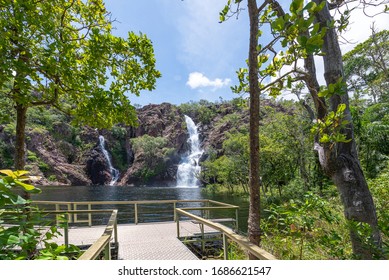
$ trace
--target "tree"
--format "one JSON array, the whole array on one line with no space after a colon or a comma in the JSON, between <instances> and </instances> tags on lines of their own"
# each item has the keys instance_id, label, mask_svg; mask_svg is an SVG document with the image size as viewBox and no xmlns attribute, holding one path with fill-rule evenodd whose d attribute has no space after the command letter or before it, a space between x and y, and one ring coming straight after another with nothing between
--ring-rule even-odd
<instances>
[{"instance_id":1,"label":"tree","mask_svg":"<svg viewBox=\"0 0 389 280\"><path fill-rule=\"evenodd\" d=\"M226 186L231 193L235 192L234 187L239 186L243 187L243 192L248 193L247 187L248 179L248 168L247 163L249 160L249 156L248 133L244 132L235 132L231 133L227 133L227 138L223 143L223 155L217 158L216 155L210 155L209 159L208 159L202 163L201 180L207 185Z\"/></svg>"},{"instance_id":2,"label":"tree","mask_svg":"<svg viewBox=\"0 0 389 280\"><path fill-rule=\"evenodd\" d=\"M356 137L358 145L358 151L365 173L368 178L375 178L387 165L386 160L389 159L389 103L385 102L379 103L374 103L369 106L365 106L358 104L355 97L351 100L353 104L351 107L353 118L353 122L356 127Z\"/></svg>"},{"instance_id":3,"label":"tree","mask_svg":"<svg viewBox=\"0 0 389 280\"><path fill-rule=\"evenodd\" d=\"M112 36L112 21L102 0L90 0L86 1L74 0L58 0L48 1L26 0L22 1L12 0L2 0L0 4L0 55L2 61L0 68L0 86L3 96L11 100L16 110L16 138L15 169L22 170L25 164L25 130L27 109L33 106L52 106L73 116L74 121L102 128L110 127L115 123L136 124L136 112L125 93L130 92L138 96L142 89L153 90L156 79L160 74L155 68L155 61L151 42L145 35L128 32L128 39Z\"/></svg>"},{"instance_id":4,"label":"tree","mask_svg":"<svg viewBox=\"0 0 389 280\"><path fill-rule=\"evenodd\" d=\"M268 189L267 186L277 186L281 198L282 194L282 186L288 184L293 180L297 178L298 172L304 185L304 190L308 191L311 185L310 178L310 170L308 162L312 157L312 152L309 145L310 140L307 136L308 126L304 116L298 115L305 112L300 107L298 103L284 102L278 102L277 104L282 107L277 107L273 108L269 106L266 111L266 117L263 117L261 121L260 137L261 161L260 159L261 168L262 184L267 187L261 189Z\"/></svg>"},{"instance_id":5,"label":"tree","mask_svg":"<svg viewBox=\"0 0 389 280\"><path fill-rule=\"evenodd\" d=\"M381 248L381 238L374 203L361 168L356 149L347 91L344 81L344 75L341 51L339 45L337 31L345 30L348 21L349 11L341 13L341 19L336 22L330 13L330 8L338 8L343 2L330 3L324 0L313 0L304 5L304 0L293 0L287 14L279 2L274 0L265 0L258 9L255 1L248 1L250 18L250 48L248 65L249 71L241 69L237 72L240 83L234 90L240 92L250 92L250 100L260 92L266 92L272 96L277 96L287 88L291 89L295 82L304 81L314 104L314 111L315 124L312 130L315 134L315 149L318 153L321 166L327 176L331 178L338 189L344 208L344 214L350 225L350 235L354 253L356 257L369 259L375 257L376 249L371 247L369 241L373 240L376 247ZM322 86L318 82L314 57L321 56L324 63L326 85ZM256 41L262 35L263 31L257 29L258 25L262 28L266 27L271 32L272 38L255 46L251 44L254 34ZM221 14L221 18L225 19L233 4L229 0L226 7ZM361 225L367 225L369 232L360 230ZM240 11L239 7L241 0L235 0L234 3L238 5L236 12ZM304 68L300 67L299 61L304 62ZM257 22L251 19L254 15L258 18ZM251 199L250 203L257 203ZM256 156L249 159L255 160ZM249 114L255 114L254 110Z\"/></svg>"},{"instance_id":6,"label":"tree","mask_svg":"<svg viewBox=\"0 0 389 280\"><path fill-rule=\"evenodd\" d=\"M259 9L256 0L247 0L249 20L249 28L250 32L249 39L248 64L248 69L242 69L238 75L241 79L248 74L248 82L243 87L241 82L242 91L249 93L249 143L249 191L250 195L249 204L248 231L248 239L255 244L259 245L261 233L260 230L260 174L259 159L260 161L259 144L260 97L261 91L258 82L258 75L259 71L258 56L259 12L267 5L266 1ZM232 16L228 14L231 10L232 1L228 0L226 5L220 13L220 21L222 22ZM234 0L234 3L238 5L237 9L235 13L237 14L241 11L240 6L242 0ZM256 257L250 254L248 258L252 259Z\"/></svg>"},{"instance_id":7,"label":"tree","mask_svg":"<svg viewBox=\"0 0 389 280\"><path fill-rule=\"evenodd\" d=\"M378 33L372 26L372 34L369 39L359 44L352 50L343 56L345 73L350 90L355 92L359 91L373 97L373 102L381 101L388 101L389 99L389 30L384 30Z\"/></svg>"},{"instance_id":8,"label":"tree","mask_svg":"<svg viewBox=\"0 0 389 280\"><path fill-rule=\"evenodd\" d=\"M250 198L248 224L248 239L255 244L259 245L261 233L260 230L260 171L259 162L260 158L259 149L259 123L260 117L259 113L260 107L260 90L258 82L258 65L257 61L258 53L258 28L259 26L258 11L256 0L248 0L248 10L250 21L249 57L248 59L249 69L249 86L250 100L249 107L250 113L249 136L250 159L249 164L249 186ZM249 259L254 259L256 258L249 253Z\"/></svg>"},{"instance_id":9,"label":"tree","mask_svg":"<svg viewBox=\"0 0 389 280\"><path fill-rule=\"evenodd\" d=\"M166 171L167 163L169 159L174 153L174 148L169 147L167 139L162 137L155 137L145 134L145 135L131 139L130 140L133 152L137 155L134 160L136 161L141 158L144 164L139 166L139 168L135 174L136 176L144 181L148 181L153 177L162 173Z\"/></svg>"}]
</instances>

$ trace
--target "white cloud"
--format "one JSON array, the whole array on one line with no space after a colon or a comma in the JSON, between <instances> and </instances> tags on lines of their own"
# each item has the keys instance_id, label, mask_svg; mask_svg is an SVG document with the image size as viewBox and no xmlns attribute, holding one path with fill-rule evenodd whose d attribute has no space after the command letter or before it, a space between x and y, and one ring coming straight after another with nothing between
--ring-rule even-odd
<instances>
[{"instance_id":1,"label":"white cloud","mask_svg":"<svg viewBox=\"0 0 389 280\"><path fill-rule=\"evenodd\" d=\"M225 78L227 79L222 79L218 78L211 80L203 74L199 72L193 72L189 74L189 76L188 80L186 84L193 89L200 88L209 87L213 89L211 90L214 90L227 86L231 83L231 79Z\"/></svg>"}]
</instances>

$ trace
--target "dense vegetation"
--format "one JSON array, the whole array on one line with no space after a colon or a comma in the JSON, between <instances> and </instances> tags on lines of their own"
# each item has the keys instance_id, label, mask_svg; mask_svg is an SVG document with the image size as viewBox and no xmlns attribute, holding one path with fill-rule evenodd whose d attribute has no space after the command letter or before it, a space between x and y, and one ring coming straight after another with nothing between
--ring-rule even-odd
<instances>
[{"instance_id":1,"label":"dense vegetation","mask_svg":"<svg viewBox=\"0 0 389 280\"><path fill-rule=\"evenodd\" d=\"M60 260L77 259L81 252L79 248L71 244L65 245L60 245L52 241L53 238L61 236L60 230L67 226L67 222L64 216L59 224L55 224L55 221L46 219L47 214L43 214L37 209L29 204L31 202L21 197L19 193L22 190L29 193L39 193L41 190L25 182L33 179L33 177L25 175L29 172L23 171L0 170L0 214L1 218L0 223L0 260L24 260L28 259L43 260Z\"/></svg>"},{"instance_id":2,"label":"dense vegetation","mask_svg":"<svg viewBox=\"0 0 389 280\"><path fill-rule=\"evenodd\" d=\"M346 221L342 215L342 206L335 187L322 171L316 154L313 150L312 139L314 135L307 105L312 101L306 97L301 99L301 91L296 91L299 101L278 101L271 106L265 105L261 109L260 144L262 207L264 236L262 244L280 258L353 258L348 235L351 226L361 233L368 230L363 224ZM371 51L366 45L372 44L372 40L376 40L376 46L380 47L379 52L383 57L383 65L363 64L375 82L375 88L358 76L359 72L352 66L362 58L355 50L345 55L345 67L348 71L348 85L353 94L350 104L358 152L364 173L367 178L377 209L379 227L383 236L384 250L387 257L388 251L388 193L383 182L387 182L389 170L388 163L389 108L387 86L388 79L383 69L387 66L389 55L387 41L381 38L386 38L387 30L377 34L373 33L372 37L361 45L356 46L356 50L364 49ZM218 157L211 153L207 161L203 162L202 180L207 183L206 191L226 191L232 193L248 193L247 185L249 174L247 163L249 157L248 138L248 127L238 121L235 130L228 132L224 142L222 156ZM232 114L224 116L223 121L227 122L236 116ZM364 240L365 245L374 247L372 240ZM356 80L366 84L355 88ZM355 69L354 73L349 69Z\"/></svg>"},{"instance_id":3,"label":"dense vegetation","mask_svg":"<svg viewBox=\"0 0 389 280\"><path fill-rule=\"evenodd\" d=\"M360 224L348 224L343 217L342 205L336 188L322 172L312 144L311 126L308 114L302 104L297 101L281 101L268 102L261 110L260 142L261 160L261 183L263 230L262 246L272 252L278 257L284 259L348 259L353 257L348 235L350 226L361 227L357 230L367 230ZM388 255L389 194L385 186L388 182L389 169L388 160L389 153L385 148L387 144L388 112L376 112L377 107L388 108L382 103L374 103L356 96L351 101L353 112L358 110L358 117L353 119L358 128L357 133L358 151L362 159L362 163L377 209L379 224L384 240L384 250ZM235 128L227 132L222 151L210 151L207 160L202 163L201 179L206 185L205 192L226 192L232 195L248 195L247 183L249 174L248 167L248 126L240 121L248 111L244 111L239 114L235 113L227 114L219 121L223 123L232 122ZM372 119L381 125L382 132L368 135L368 127L373 125ZM193 108L202 107L197 103ZM377 144L368 144L364 141Z\"/></svg>"},{"instance_id":4,"label":"dense vegetation","mask_svg":"<svg viewBox=\"0 0 389 280\"><path fill-rule=\"evenodd\" d=\"M263 98L261 108L248 106L246 100L221 101L215 104L205 101L187 103L179 106L181 112L195 118L201 127L225 128L222 147L209 147L199 178L203 183L207 192L227 192L231 194L253 196L248 162L260 165L258 182L261 189L261 214L262 246L281 259L348 259L361 257L354 254L350 240L368 249L358 248L367 257L380 258L389 256L389 193L387 188L389 181L389 35L388 31L376 32L373 28L371 37L343 56L344 73L338 69L326 86L319 86L315 74L303 79L308 88L296 83L300 78L286 75L269 84L262 84L266 77L275 76L277 71L302 58L307 69L313 67L314 55L323 55L323 40L330 40L328 33L335 32L333 26L320 26L317 15L323 11L324 1L314 1L304 6L304 1L295 0L290 7L290 14L275 6L265 10L256 26L270 23L271 32L278 37L266 47L255 45L254 49L261 52L253 56L261 67L261 90L268 91L271 96L278 96L286 87L296 94L297 101L274 100L267 97ZM97 17L83 4L73 11L71 7L62 8L60 1L56 2L61 22L50 18L55 15L48 5L42 5L42 13L48 24L37 24L33 15L35 10L30 1L7 8L0 18L2 26L12 26L9 30L2 30L4 37L1 56L15 58L6 60L1 72L0 103L0 166L31 169L38 168L45 176L54 180L50 166L32 151L24 151L26 125L30 134L51 134L62 146L68 162L76 162L92 147L82 136L82 128L71 122L78 121L106 128L129 117L129 123L134 124L136 120L134 108L123 94L130 89L137 95L141 89L152 89L159 74L155 69L152 46L147 38L130 33L128 40L112 37L110 23L104 8ZM28 192L34 189L18 180L25 174L8 172L0 178L1 204L20 207L23 226L8 229L0 224L0 239L2 248L11 249L0 258L41 258L34 251L38 234L34 230L33 221L23 216L24 199L9 192L16 185ZM353 168L361 185L365 186L366 178L373 197L378 219L378 228L382 235L382 249L377 247L372 233L375 221L357 222L358 215L353 219L344 202L353 203L337 192L350 183L344 181L344 172L339 172L339 150L352 155L355 147L359 157L349 157L347 168ZM142 151L147 166L139 171L139 176L147 180L166 167L165 162L174 152L165 138L145 135L129 141L134 151ZM120 169L126 169L126 130L119 126L111 128L113 137L120 140L111 147L113 159ZM260 156L258 161L253 161L249 143L252 138L252 130L247 121L247 115L255 113L260 116L259 133L255 132L260 142ZM88 29L98 25L84 41L73 27L66 33L57 34L58 28L73 25ZM245 93L253 83L248 81L249 71L241 68L239 77L241 84L234 89ZM272 46L278 39L289 52L274 54L273 63L267 63ZM39 32L47 37L46 43L31 34L24 21L45 29ZM313 148L314 141L320 146L330 160L324 165ZM112 83L109 91L105 87L108 81L105 76L107 69L121 83ZM47 255L56 258L53 254L62 250L47 243ZM79 23L65 18L68 13L81 13ZM344 18L337 23L338 31L348 26ZM135 58L128 60L119 58L126 55L130 48ZM104 118L89 115L88 111L95 111L108 117ZM21 255L13 254L13 248L18 245L22 247ZM106 60L101 58L112 53L119 54ZM75 48L85 56L74 57ZM49 236L57 235L56 228L52 228ZM40 68L30 67L33 59ZM100 68L95 66L101 61L107 62ZM68 41L79 41L78 45L67 44ZM137 68L142 74L127 70ZM230 7L220 14L225 17ZM83 94L88 91L96 94L91 96ZM11 12L21 15L13 19ZM76 149L69 151L69 143ZM347 92L353 93L349 101ZM122 81L133 80L129 85ZM253 82L258 85L258 75ZM343 69L339 63L332 64ZM48 44L57 39L57 44ZM257 40L259 31L254 34Z\"/></svg>"}]
</instances>

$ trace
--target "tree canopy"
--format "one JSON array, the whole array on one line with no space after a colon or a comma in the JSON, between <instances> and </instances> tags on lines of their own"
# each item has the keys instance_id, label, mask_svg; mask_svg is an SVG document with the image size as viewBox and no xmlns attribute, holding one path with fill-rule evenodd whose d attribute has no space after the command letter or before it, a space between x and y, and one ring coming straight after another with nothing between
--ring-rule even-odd
<instances>
[{"instance_id":1,"label":"tree canopy","mask_svg":"<svg viewBox=\"0 0 389 280\"><path fill-rule=\"evenodd\" d=\"M138 96L142 89L150 90L154 89L156 78L161 75L155 68L155 61L151 41L143 34L128 33L128 38L115 37L112 33L112 20L101 0L82 1L78 0L69 1L61 0L45 1L27 0L21 1L5 0L0 3L1 12L0 21L0 54L2 61L0 68L0 84L2 88L8 87L9 91L4 91L5 96L26 107L37 105L52 105L74 116L76 121L100 127L108 127L117 122L134 123L136 119L134 109L125 93L130 92Z\"/></svg>"},{"instance_id":2,"label":"tree canopy","mask_svg":"<svg viewBox=\"0 0 389 280\"><path fill-rule=\"evenodd\" d=\"M348 8L340 12L340 19L335 19L331 10L340 8L346 1L311 0L307 2L303 0L293 0L287 8L279 1L272 0L264 1L247 0L250 22L250 41L248 67L240 69L237 73L240 84L233 89L237 92L250 92L250 103L258 104L250 107L250 121L256 119L252 123L258 124L257 112L259 107L259 95L266 92L269 96L277 97L287 89L292 90L296 82L304 82L310 98L313 102L313 109L308 107L313 122L312 131L315 135L314 146L324 173L331 178L338 189L344 205L345 216L350 224L350 236L354 253L362 258L372 258L375 252L363 244L368 237L366 232L361 234L354 225L358 223L367 224L370 229L370 236L379 249L382 245L374 203L361 167L357 152L347 89L345 80L342 55L338 38L339 34L347 29L350 12ZM239 0L229 1L220 14L220 20L224 21L233 14L239 14L241 10L240 5L245 1ZM320 85L314 58L319 56L323 59L325 85ZM258 146L255 142L254 149L250 150L250 164L259 160ZM252 196L258 197L259 178L255 178L255 186L249 183ZM250 137L250 144L257 139L258 131L250 127L253 137ZM250 168L251 176L258 173L259 167ZM249 236L251 236L250 227L254 227L250 221L251 211L249 217ZM263 37L264 31L271 34L270 38ZM362 5L370 5L361 0ZM299 62L303 62L302 68ZM257 235L259 230L255 228Z\"/></svg>"},{"instance_id":3,"label":"tree canopy","mask_svg":"<svg viewBox=\"0 0 389 280\"><path fill-rule=\"evenodd\" d=\"M24 135L27 109L32 106L52 106L73 116L73 121L103 128L107 128L118 122L135 125L137 120L135 110L126 94L131 93L137 95L143 90L152 90L160 74L155 68L155 60L151 41L143 34L128 33L128 38L115 37L112 33L112 20L102 0L90 0L86 1L76 0L69 1L65 0L42 1L32 0L2 0L0 4L0 55L2 62L0 69L0 86L3 96L11 100L16 109L17 117L15 167L22 170L25 164Z\"/></svg>"},{"instance_id":4,"label":"tree canopy","mask_svg":"<svg viewBox=\"0 0 389 280\"><path fill-rule=\"evenodd\" d=\"M365 94L372 97L374 102L382 101L389 101L389 49L389 30L384 30L377 33L372 27L372 35L366 40L358 45L352 50L345 54L343 57L345 65L345 75L347 79L350 90L356 93Z\"/></svg>"}]
</instances>

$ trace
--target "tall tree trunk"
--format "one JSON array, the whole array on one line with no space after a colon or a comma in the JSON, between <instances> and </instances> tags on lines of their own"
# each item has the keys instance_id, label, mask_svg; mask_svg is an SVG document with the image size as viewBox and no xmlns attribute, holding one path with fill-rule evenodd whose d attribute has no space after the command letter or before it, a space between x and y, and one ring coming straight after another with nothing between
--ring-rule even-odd
<instances>
[{"instance_id":1,"label":"tall tree trunk","mask_svg":"<svg viewBox=\"0 0 389 280\"><path fill-rule=\"evenodd\" d=\"M259 26L258 11L256 0L248 0L248 9L250 20L250 32L249 55L249 79L250 105L250 165L249 180L250 198L248 224L248 239L255 244L259 245L260 241L260 186L259 163L259 125L260 91L258 81L258 60L257 62L258 53L257 49L258 43L258 30ZM254 255L249 255L249 259L256 259Z\"/></svg>"},{"instance_id":2,"label":"tall tree trunk","mask_svg":"<svg viewBox=\"0 0 389 280\"><path fill-rule=\"evenodd\" d=\"M329 103L331 111L336 111L339 104L344 104L347 106L344 112L344 118L350 122L342 132L347 138L353 140L347 143L337 143L333 146L324 144L320 145L316 142L316 149L319 153L319 157L320 163L327 175L333 180L339 191L344 208L344 213L346 218L350 223L350 235L354 254L359 258L368 259L373 258L375 249L367 244L364 239L369 238L369 234L361 235L356 228L357 223L369 224L371 230L370 234L378 249L381 245L381 240L374 203L363 173L360 164L357 154L349 106L348 93L340 95L336 94L330 98ZM336 83L340 77L343 77L343 67L342 56L336 32L334 28L328 28L324 39L323 52L326 54L323 56L325 72L324 74L327 85ZM326 27L333 19L329 11L328 6L318 13L317 20L322 27ZM319 5L323 0L313 0Z\"/></svg>"},{"instance_id":3,"label":"tall tree trunk","mask_svg":"<svg viewBox=\"0 0 389 280\"><path fill-rule=\"evenodd\" d=\"M26 155L25 132L27 107L22 104L18 104L15 106L17 115L16 132L15 155L15 169L18 170L24 170L26 162ZM30 199L30 194L26 192L24 192L23 197L26 199Z\"/></svg>"},{"instance_id":4,"label":"tall tree trunk","mask_svg":"<svg viewBox=\"0 0 389 280\"><path fill-rule=\"evenodd\" d=\"M25 168L26 160L25 138L26 114L27 112L27 107L21 104L18 104L14 107L16 107L17 118L16 129L16 138L15 151L16 149L15 156L15 169L18 170L22 170Z\"/></svg>"}]
</instances>

